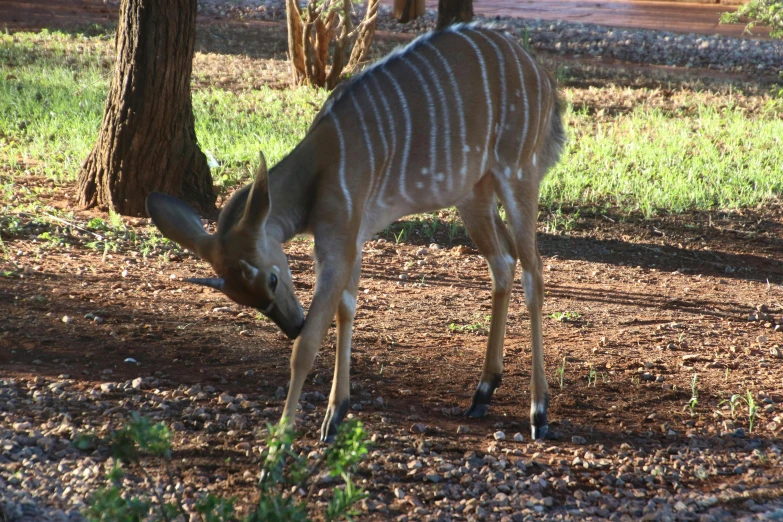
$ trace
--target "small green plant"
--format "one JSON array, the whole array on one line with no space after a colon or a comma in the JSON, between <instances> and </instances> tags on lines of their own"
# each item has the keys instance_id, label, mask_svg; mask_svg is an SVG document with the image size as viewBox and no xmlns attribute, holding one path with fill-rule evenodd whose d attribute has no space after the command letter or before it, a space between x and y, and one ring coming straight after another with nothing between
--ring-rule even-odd
<instances>
[{"instance_id":1,"label":"small green plant","mask_svg":"<svg viewBox=\"0 0 783 522\"><path fill-rule=\"evenodd\" d=\"M748 409L748 416L749 432L752 434L758 414L758 406L756 403L752 393L748 389L745 396L738 394L734 394L728 399L724 399L718 403L718 408L727 403L730 407L731 417L734 419L737 407L744 402Z\"/></svg>"},{"instance_id":2,"label":"small green plant","mask_svg":"<svg viewBox=\"0 0 783 522\"><path fill-rule=\"evenodd\" d=\"M736 408L739 402L742 398L738 394L734 394L728 399L724 399L718 403L718 407L722 407L724 404L728 404L730 407L730 414L733 419L735 416Z\"/></svg>"},{"instance_id":3,"label":"small green plant","mask_svg":"<svg viewBox=\"0 0 783 522\"><path fill-rule=\"evenodd\" d=\"M698 403L698 397L697 386L698 374L694 374L691 381L691 391L692 391L690 400L688 401L687 406L690 410L691 415L694 415L695 409Z\"/></svg>"},{"instance_id":4,"label":"small green plant","mask_svg":"<svg viewBox=\"0 0 783 522\"><path fill-rule=\"evenodd\" d=\"M564 378L566 366L566 357L564 357L562 363L562 365L556 369L555 375L559 379L559 383L560 389L562 389L564 385Z\"/></svg>"},{"instance_id":5,"label":"small green plant","mask_svg":"<svg viewBox=\"0 0 783 522\"><path fill-rule=\"evenodd\" d=\"M555 312L549 315L549 318L561 322L565 322L574 321L580 318L582 316L578 312L570 311L565 311L563 312Z\"/></svg>"},{"instance_id":6,"label":"small green plant","mask_svg":"<svg viewBox=\"0 0 783 522\"><path fill-rule=\"evenodd\" d=\"M591 366L589 370L588 377L588 388L592 382L593 387L596 387L597 383L597 373L595 369Z\"/></svg>"},{"instance_id":7,"label":"small green plant","mask_svg":"<svg viewBox=\"0 0 783 522\"><path fill-rule=\"evenodd\" d=\"M203 522L277 522L310 521L313 515L326 521L349 520L357 513L354 505L366 495L352 481L352 472L366 453L365 434L359 421L351 420L341 425L334 443L325 449L321 457L312 462L292 449L295 434L289 427L268 425L267 447L261 458L261 477L258 484L260 498L249 514L240 519L234 511L235 498L225 499L211 494L203 495L195 504L197 519ZM117 462L106 478L110 485L99 489L90 498L84 514L89 521L123 522L193 520L184 507L181 495L173 485L182 481L171 464L171 439L169 429L162 423L154 424L134 412L126 426L112 434L109 440L113 456ZM322 512L316 514L314 506L306 504L314 484L313 478L326 470L333 477L341 477L345 485L334 488L331 498ZM151 486L151 493L132 496L123 491L124 470L120 465L130 465L139 470ZM162 461L167 481L165 485L156 482L141 462L149 456ZM81 449L89 449L95 446L95 438L88 435L78 438ZM168 485L173 492L173 500L165 500L161 493Z\"/></svg>"},{"instance_id":8,"label":"small green plant","mask_svg":"<svg viewBox=\"0 0 783 522\"><path fill-rule=\"evenodd\" d=\"M480 318L476 318L476 322L467 324L462 324L450 323L448 327L450 332L465 333L480 333L488 331L491 320L491 315L484 315L483 320Z\"/></svg>"},{"instance_id":9,"label":"small green plant","mask_svg":"<svg viewBox=\"0 0 783 522\"><path fill-rule=\"evenodd\" d=\"M465 235L465 231L464 227L461 222L456 216L452 216L449 222L448 233L449 239L452 243L457 237Z\"/></svg>"},{"instance_id":10,"label":"small green plant","mask_svg":"<svg viewBox=\"0 0 783 522\"><path fill-rule=\"evenodd\" d=\"M752 433L754 428L755 421L757 416L758 410L755 400L751 392L747 390L745 401L748 407L749 432Z\"/></svg>"},{"instance_id":11,"label":"small green plant","mask_svg":"<svg viewBox=\"0 0 783 522\"><path fill-rule=\"evenodd\" d=\"M542 225L544 232L551 234L556 234L565 233L573 230L578 222L580 212L578 210L571 215L564 214L562 208L558 207L557 209L551 212L543 222Z\"/></svg>"}]
</instances>

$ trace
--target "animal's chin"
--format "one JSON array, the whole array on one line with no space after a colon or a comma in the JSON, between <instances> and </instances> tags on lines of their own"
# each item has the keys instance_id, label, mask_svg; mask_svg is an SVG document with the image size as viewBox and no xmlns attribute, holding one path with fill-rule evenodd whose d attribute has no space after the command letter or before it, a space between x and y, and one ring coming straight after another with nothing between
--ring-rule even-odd
<instances>
[{"instance_id":1,"label":"animal's chin","mask_svg":"<svg viewBox=\"0 0 783 522\"><path fill-rule=\"evenodd\" d=\"M263 314L274 322L289 339L293 340L298 337L304 325L304 318L297 322L291 322L287 317L282 314L276 305L273 305L268 311L257 308Z\"/></svg>"}]
</instances>

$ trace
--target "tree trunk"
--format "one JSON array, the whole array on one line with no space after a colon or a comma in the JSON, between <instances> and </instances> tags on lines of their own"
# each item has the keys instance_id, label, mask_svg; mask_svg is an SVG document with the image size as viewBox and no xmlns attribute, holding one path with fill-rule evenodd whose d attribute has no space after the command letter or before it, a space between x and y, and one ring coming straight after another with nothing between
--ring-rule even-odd
<instances>
[{"instance_id":1,"label":"tree trunk","mask_svg":"<svg viewBox=\"0 0 783 522\"><path fill-rule=\"evenodd\" d=\"M79 203L86 208L95 207L110 209L125 215L145 215L145 198L152 191L160 191L180 197L206 214L214 209L215 196L206 158L197 145L192 107L190 86L195 40L196 0L122 0L115 44L116 64L108 95L100 132L94 148L84 162L78 177Z\"/></svg>"},{"instance_id":2,"label":"tree trunk","mask_svg":"<svg viewBox=\"0 0 783 522\"><path fill-rule=\"evenodd\" d=\"M438 20L436 29L442 29L454 23L469 22L473 19L473 0L439 0L438 9Z\"/></svg>"},{"instance_id":3,"label":"tree trunk","mask_svg":"<svg viewBox=\"0 0 783 522\"><path fill-rule=\"evenodd\" d=\"M393 11L394 16L398 21L400 23L408 23L409 21L417 19L425 14L425 0L394 0Z\"/></svg>"}]
</instances>

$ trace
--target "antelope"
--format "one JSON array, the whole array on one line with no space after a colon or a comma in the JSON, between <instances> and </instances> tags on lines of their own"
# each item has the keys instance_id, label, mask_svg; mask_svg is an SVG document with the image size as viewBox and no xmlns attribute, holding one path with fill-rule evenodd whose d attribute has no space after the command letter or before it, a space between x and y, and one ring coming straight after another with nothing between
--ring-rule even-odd
<instances>
[{"instance_id":1,"label":"antelope","mask_svg":"<svg viewBox=\"0 0 783 522\"><path fill-rule=\"evenodd\" d=\"M456 206L469 235L489 265L492 284L491 322L482 374L466 416L481 417L487 413L490 401L501 381L506 317L518 259L522 267L522 282L532 337L531 428L533 439L547 435L548 385L544 370L542 330L543 278L536 238L539 186L547 170L557 161L565 140L555 82L524 50L512 36L481 25L460 25L420 37L354 77L335 91L316 116L304 139L283 159L268 172L263 158L252 183L236 192L219 215L216 234L206 233L198 215L188 204L162 193L151 193L147 200L147 213L163 234L210 263L218 277L187 280L220 290L237 303L255 308L274 321L289 338L295 339L290 360L291 377L281 423L293 423L303 385L331 322L336 316L337 350L332 387L321 431L322 440L332 440L349 407L349 366L363 243L397 219L410 214ZM282 244L303 232L313 235L316 283L307 318L295 294ZM498 201L505 210L508 228L499 215Z\"/></svg>"}]
</instances>

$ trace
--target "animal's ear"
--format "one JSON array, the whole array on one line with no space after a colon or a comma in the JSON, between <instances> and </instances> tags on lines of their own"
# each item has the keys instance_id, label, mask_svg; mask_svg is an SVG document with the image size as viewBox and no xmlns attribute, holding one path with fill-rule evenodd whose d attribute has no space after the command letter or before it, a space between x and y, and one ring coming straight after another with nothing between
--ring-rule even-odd
<instances>
[{"instance_id":1,"label":"animal's ear","mask_svg":"<svg viewBox=\"0 0 783 522\"><path fill-rule=\"evenodd\" d=\"M261 152L259 166L256 172L254 181L249 193L242 220L242 224L253 230L260 228L266 217L269 212L271 206L268 186L268 174L264 155Z\"/></svg>"},{"instance_id":2,"label":"animal's ear","mask_svg":"<svg viewBox=\"0 0 783 522\"><path fill-rule=\"evenodd\" d=\"M203 228L200 216L186 203L174 197L158 192L151 192L146 199L146 210L153 222L160 230L163 235L195 253L204 260L212 263L214 258L215 241L212 235L208 234Z\"/></svg>"}]
</instances>

